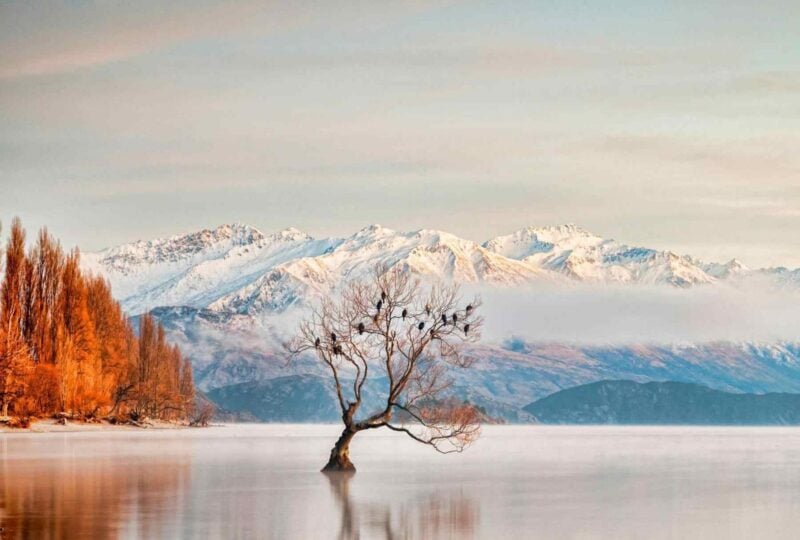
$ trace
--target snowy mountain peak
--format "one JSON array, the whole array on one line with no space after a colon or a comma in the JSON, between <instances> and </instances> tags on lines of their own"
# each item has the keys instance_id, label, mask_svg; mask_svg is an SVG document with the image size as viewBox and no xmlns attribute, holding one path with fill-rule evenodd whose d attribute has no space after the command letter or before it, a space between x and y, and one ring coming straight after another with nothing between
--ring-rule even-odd
<instances>
[{"instance_id":1,"label":"snowy mountain peak","mask_svg":"<svg viewBox=\"0 0 800 540\"><path fill-rule=\"evenodd\" d=\"M270 241L289 242L306 241L314 239L310 235L294 227L288 227L272 234L268 237Z\"/></svg>"},{"instance_id":2,"label":"snowy mountain peak","mask_svg":"<svg viewBox=\"0 0 800 540\"><path fill-rule=\"evenodd\" d=\"M573 279L588 282L656 284L666 284L681 287L714 282L715 276L711 275L698 263L689 257L680 255L671 251L659 251L647 248L628 246L609 239L605 239L573 224L538 228L529 227L508 235L495 238L483 244L487 249L496 253L565 275Z\"/></svg>"},{"instance_id":3,"label":"snowy mountain peak","mask_svg":"<svg viewBox=\"0 0 800 540\"><path fill-rule=\"evenodd\" d=\"M594 246L604 242L603 238L593 234L581 227L571 224L557 226L545 227L527 227L509 235L499 236L482 244L486 249L514 259L522 260L528 257L541 253L551 252L557 249L574 249L578 247Z\"/></svg>"},{"instance_id":4,"label":"snowy mountain peak","mask_svg":"<svg viewBox=\"0 0 800 540\"><path fill-rule=\"evenodd\" d=\"M704 266L705 271L716 278L720 279L724 279L745 274L750 270L746 266L736 259L735 258L725 263L711 263Z\"/></svg>"},{"instance_id":5,"label":"snowy mountain peak","mask_svg":"<svg viewBox=\"0 0 800 540\"><path fill-rule=\"evenodd\" d=\"M237 222L230 224L224 224L219 226L210 233L215 239L233 239L242 244L249 243L264 239L264 234L257 229L248 225ZM206 229L199 234L209 234Z\"/></svg>"},{"instance_id":6,"label":"snowy mountain peak","mask_svg":"<svg viewBox=\"0 0 800 540\"><path fill-rule=\"evenodd\" d=\"M572 223L562 225L542 227L528 227L524 230L537 237L542 241L547 241L556 243L577 238L585 238L598 239L600 237L581 227Z\"/></svg>"},{"instance_id":7,"label":"snowy mountain peak","mask_svg":"<svg viewBox=\"0 0 800 540\"><path fill-rule=\"evenodd\" d=\"M354 234L352 238L366 238L384 236L396 234L394 230L383 226L379 224L373 224L363 228Z\"/></svg>"},{"instance_id":8,"label":"snowy mountain peak","mask_svg":"<svg viewBox=\"0 0 800 540\"><path fill-rule=\"evenodd\" d=\"M261 232L250 226L235 223L222 225L214 229L205 229L191 233L146 241L140 240L105 250L95 254L104 264L120 271L127 271L136 266L169 263L176 263L182 260L193 258L199 254L211 250L228 248L235 245L247 245L263 240L264 236Z\"/></svg>"},{"instance_id":9,"label":"snowy mountain peak","mask_svg":"<svg viewBox=\"0 0 800 540\"><path fill-rule=\"evenodd\" d=\"M568 281L685 287L722 281L735 282L756 277L783 287L800 288L800 270L775 269L750 271L738 261L707 264L677 253L627 245L603 238L573 224L550 227L528 227L480 244L434 228L402 233L374 224L344 239L334 238L314 239L300 230L290 227L267 236L247 225L233 224L163 239L140 241L83 256L83 265L109 279L125 310L135 314L159 306L183 306L250 315L267 312L280 312L293 305L305 305L337 290L344 282L368 276L376 266L397 267L426 278L505 287L514 287L541 281L560 283Z\"/></svg>"}]
</instances>

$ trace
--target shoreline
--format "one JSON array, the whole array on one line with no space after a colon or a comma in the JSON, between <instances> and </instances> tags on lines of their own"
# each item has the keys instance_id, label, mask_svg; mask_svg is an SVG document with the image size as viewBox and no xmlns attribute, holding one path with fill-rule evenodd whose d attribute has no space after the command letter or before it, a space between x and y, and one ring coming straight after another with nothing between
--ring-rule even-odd
<instances>
[{"instance_id":1,"label":"shoreline","mask_svg":"<svg viewBox=\"0 0 800 540\"><path fill-rule=\"evenodd\" d=\"M18 428L0 424L0 434L55 433L90 432L119 431L166 430L190 429L190 425L183 423L160 421L149 421L145 424L140 425L126 424L113 424L107 421L91 422L67 422L63 424L55 419L43 419L32 422L28 428Z\"/></svg>"}]
</instances>

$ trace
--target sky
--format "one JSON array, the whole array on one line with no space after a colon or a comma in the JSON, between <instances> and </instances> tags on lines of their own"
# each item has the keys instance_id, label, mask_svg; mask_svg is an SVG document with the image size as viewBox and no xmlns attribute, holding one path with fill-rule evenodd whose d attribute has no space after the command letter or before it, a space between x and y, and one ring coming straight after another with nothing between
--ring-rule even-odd
<instances>
[{"instance_id":1,"label":"sky","mask_svg":"<svg viewBox=\"0 0 800 540\"><path fill-rule=\"evenodd\" d=\"M348 235L373 222L401 230L436 228L478 241L528 226L575 223L605 237L722 261L735 257L751 266L800 266L800 5L797 1L557 2L210 2L0 2L0 219L6 225L17 214L30 230L46 224L66 245L91 250L143 238L164 236L240 221L269 232L293 225L315 236Z\"/></svg>"}]
</instances>

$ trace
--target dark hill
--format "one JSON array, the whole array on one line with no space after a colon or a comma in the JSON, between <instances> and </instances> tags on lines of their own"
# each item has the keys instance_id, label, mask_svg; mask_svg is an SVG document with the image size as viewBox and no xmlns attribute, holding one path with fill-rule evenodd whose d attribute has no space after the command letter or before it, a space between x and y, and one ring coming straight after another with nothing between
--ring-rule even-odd
<instances>
[{"instance_id":1,"label":"dark hill","mask_svg":"<svg viewBox=\"0 0 800 540\"><path fill-rule=\"evenodd\" d=\"M674 382L657 382L641 383L623 380L607 380L562 390L525 406L524 410L546 424L632 424L677 425L681 424L712 425L785 425L800 424L800 395L781 393L755 394L743 394L723 392L692 383Z\"/></svg>"}]
</instances>

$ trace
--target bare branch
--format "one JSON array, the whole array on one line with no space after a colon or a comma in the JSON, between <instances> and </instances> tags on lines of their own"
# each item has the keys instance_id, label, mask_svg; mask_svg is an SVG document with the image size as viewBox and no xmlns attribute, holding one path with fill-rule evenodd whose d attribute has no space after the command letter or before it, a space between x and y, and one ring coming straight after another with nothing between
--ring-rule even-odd
<instances>
[{"instance_id":1,"label":"bare branch","mask_svg":"<svg viewBox=\"0 0 800 540\"><path fill-rule=\"evenodd\" d=\"M427 287L403 268L376 267L372 280L344 285L338 298L326 298L301 322L297 336L285 346L293 358L313 353L328 369L342 410L345 431L341 440L347 444L356 431L381 427L404 432L417 441L430 445L440 452L460 451L477 438L479 431L479 416L474 408L445 397L451 384L446 374L449 368L469 368L473 362L461 354L464 345L479 340L483 322L479 314L480 297L466 304L461 301L458 286L435 284ZM356 420L366 382L372 373L386 376L389 385L382 408L363 420ZM352 401L346 398L342 383L352 378ZM391 424L392 416L396 413L412 424Z\"/></svg>"}]
</instances>

